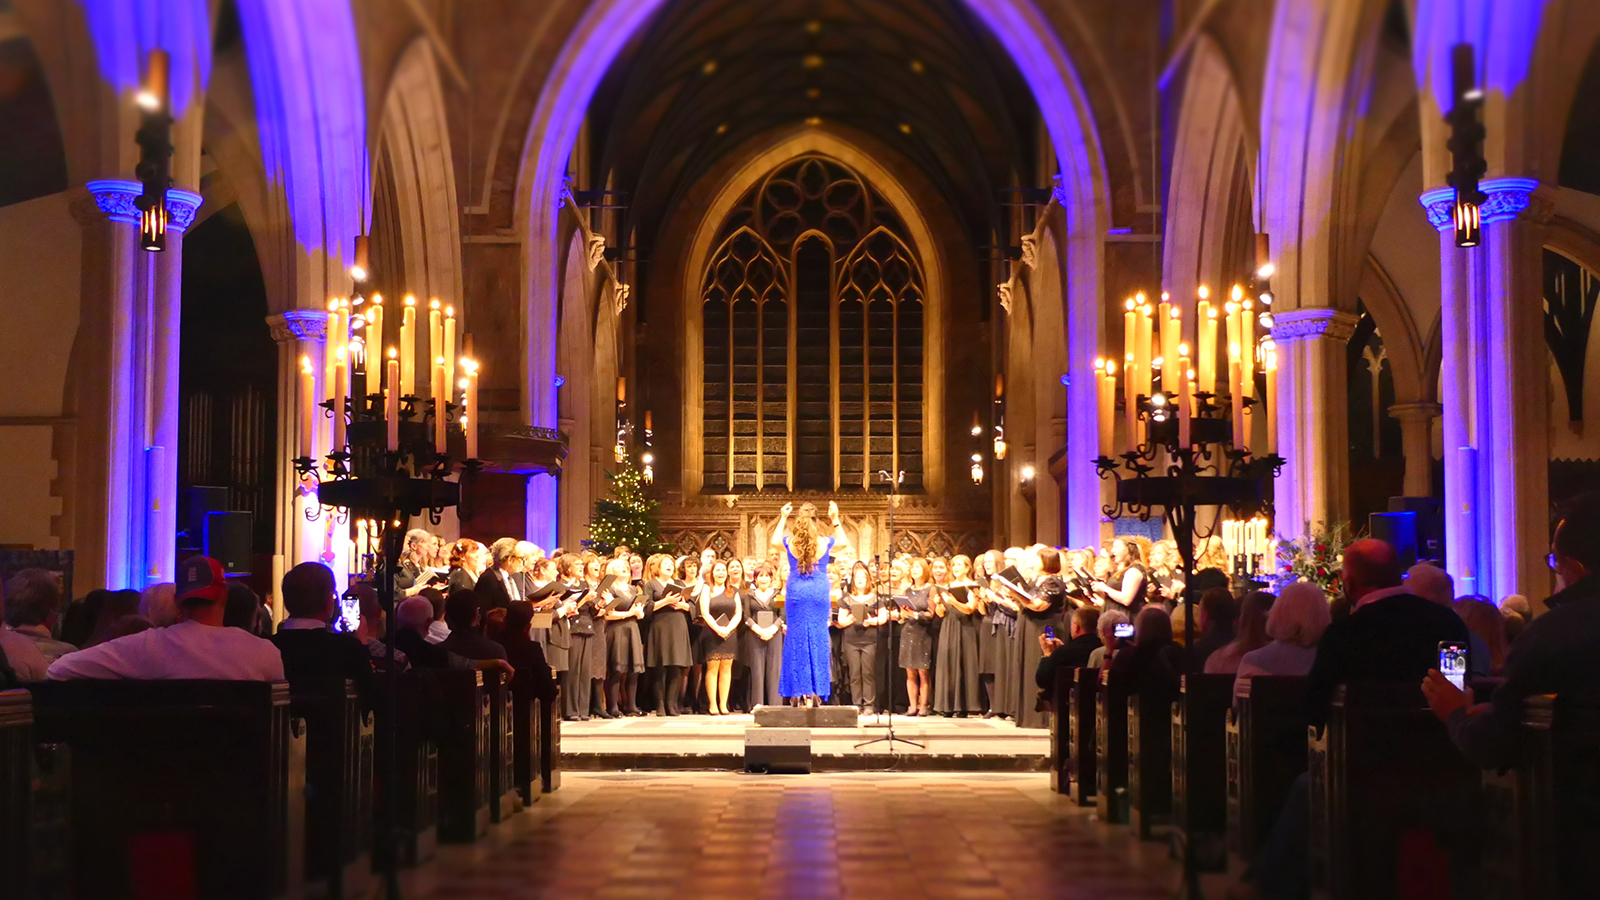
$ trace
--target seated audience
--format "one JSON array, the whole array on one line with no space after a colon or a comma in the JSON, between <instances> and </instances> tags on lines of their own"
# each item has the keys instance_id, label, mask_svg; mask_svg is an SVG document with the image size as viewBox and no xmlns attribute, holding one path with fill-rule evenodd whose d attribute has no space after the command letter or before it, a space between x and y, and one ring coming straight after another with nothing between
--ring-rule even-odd
<instances>
[{"instance_id":1,"label":"seated audience","mask_svg":"<svg viewBox=\"0 0 1600 900\"><path fill-rule=\"evenodd\" d=\"M401 602L396 611L397 629L396 648L405 654L411 666L419 668L450 668L467 669L478 668L477 661L450 651L440 644L429 643L425 637L432 618L432 607L430 602L422 596L415 596ZM498 660L499 667L509 674L515 674L512 666L504 660ZM477 603L474 596L472 602Z\"/></svg>"},{"instance_id":2,"label":"seated audience","mask_svg":"<svg viewBox=\"0 0 1600 900\"><path fill-rule=\"evenodd\" d=\"M90 630L86 638L80 642L64 638L82 648L90 647L130 632L118 631L117 624L125 618L143 621L138 614L141 597L139 592L131 590L109 591L90 624Z\"/></svg>"},{"instance_id":3,"label":"seated audience","mask_svg":"<svg viewBox=\"0 0 1600 900\"><path fill-rule=\"evenodd\" d=\"M237 579L228 579L228 595L224 622L225 626L239 628L259 637L270 637L272 633L272 621L270 613L266 612L257 594L247 585Z\"/></svg>"},{"instance_id":4,"label":"seated audience","mask_svg":"<svg viewBox=\"0 0 1600 900\"><path fill-rule=\"evenodd\" d=\"M138 614L158 628L176 624L180 619L180 613L177 602L176 587L173 583L160 583L146 587L141 594Z\"/></svg>"},{"instance_id":5,"label":"seated audience","mask_svg":"<svg viewBox=\"0 0 1600 900\"><path fill-rule=\"evenodd\" d=\"M78 648L86 647L95 623L112 592L104 589L90 590L82 599L70 601L61 616L58 632L60 639Z\"/></svg>"},{"instance_id":6,"label":"seated audience","mask_svg":"<svg viewBox=\"0 0 1600 900\"><path fill-rule=\"evenodd\" d=\"M1547 600L1548 611L1531 620L1504 662L1504 681L1495 690L1488 704L1473 706L1470 695L1456 688L1436 670L1428 672L1422 686L1433 712L1446 724L1455 743L1467 757L1488 770L1520 763L1527 748L1528 732L1522 725L1524 699L1543 694L1594 697L1600 689L1600 669L1595 666L1595 649L1600 646L1600 543L1600 493L1589 492L1568 502L1554 534L1551 556L1559 590ZM1600 839L1600 801L1591 776L1584 776L1585 783L1559 785L1556 810L1557 866L1565 897L1592 896L1600 862L1591 851Z\"/></svg>"},{"instance_id":7,"label":"seated audience","mask_svg":"<svg viewBox=\"0 0 1600 900\"><path fill-rule=\"evenodd\" d=\"M92 679L200 679L284 681L284 667L279 651L271 642L223 625L227 595L224 571L217 561L198 555L179 565L176 597L181 621L168 627L147 630L62 656L49 667L48 677L53 680Z\"/></svg>"},{"instance_id":8,"label":"seated audience","mask_svg":"<svg viewBox=\"0 0 1600 900\"><path fill-rule=\"evenodd\" d=\"M1182 646L1187 646L1188 637L1187 630L1187 620L1191 604L1186 602L1175 605L1169 613L1174 635L1174 640ZM1197 627L1196 636L1197 641L1199 636Z\"/></svg>"},{"instance_id":9,"label":"seated audience","mask_svg":"<svg viewBox=\"0 0 1600 900\"><path fill-rule=\"evenodd\" d=\"M33 640L0 624L0 657L6 661L5 669L11 674L9 678L0 677L0 681L5 681L12 686L16 684L43 680L50 663ZM5 600L2 584L0 587L0 619L4 618Z\"/></svg>"},{"instance_id":10,"label":"seated audience","mask_svg":"<svg viewBox=\"0 0 1600 900\"><path fill-rule=\"evenodd\" d=\"M472 660L507 660L504 646L487 638L481 631L482 616L479 597L471 589L459 589L451 592L446 602L445 620L450 629L450 636L439 647Z\"/></svg>"},{"instance_id":11,"label":"seated audience","mask_svg":"<svg viewBox=\"0 0 1600 900\"><path fill-rule=\"evenodd\" d=\"M1438 605L1449 608L1461 614L1455 602L1453 578L1440 567L1427 563L1418 563L1406 571L1405 584L1411 592ZM1469 676L1473 678L1483 678L1490 676L1490 651L1480 636L1469 629L1468 645Z\"/></svg>"},{"instance_id":12,"label":"seated audience","mask_svg":"<svg viewBox=\"0 0 1600 900\"><path fill-rule=\"evenodd\" d=\"M1069 631L1069 640L1064 642L1059 639L1040 635L1040 645L1043 655L1036 671L1035 685L1041 689L1041 698L1048 704L1054 701L1055 678L1058 669L1088 667L1091 654L1101 647L1101 640L1097 632L1097 626L1102 613L1094 607L1080 607L1070 616Z\"/></svg>"},{"instance_id":13,"label":"seated audience","mask_svg":"<svg viewBox=\"0 0 1600 900\"><path fill-rule=\"evenodd\" d=\"M1236 638L1236 624L1239 612L1238 602L1227 588L1212 588L1205 591L1199 603L1198 636L1195 647L1191 648L1191 656L1197 668L1202 667L1211 655Z\"/></svg>"},{"instance_id":14,"label":"seated audience","mask_svg":"<svg viewBox=\"0 0 1600 900\"><path fill-rule=\"evenodd\" d=\"M1312 582L1295 582L1284 587L1267 617L1265 631L1271 642L1260 648L1243 654L1236 675L1235 692L1240 693L1253 675L1284 676L1304 676L1309 673L1316 657L1318 643L1331 621L1331 610L1323 589Z\"/></svg>"},{"instance_id":15,"label":"seated audience","mask_svg":"<svg viewBox=\"0 0 1600 900\"><path fill-rule=\"evenodd\" d=\"M1505 620L1499 608L1480 595L1463 596L1454 602L1454 608L1471 630L1475 639L1472 646L1476 648L1481 644L1485 650L1482 676L1498 676L1502 673L1507 647ZM1481 667L1473 665L1474 673Z\"/></svg>"},{"instance_id":16,"label":"seated audience","mask_svg":"<svg viewBox=\"0 0 1600 900\"><path fill-rule=\"evenodd\" d=\"M387 617L380 603L376 589L371 584L357 584L350 587L345 596L356 598L360 616L355 636L364 645L375 668L384 670L390 655L386 640ZM406 655L396 647L394 657L403 670L409 667Z\"/></svg>"},{"instance_id":17,"label":"seated audience","mask_svg":"<svg viewBox=\"0 0 1600 900\"><path fill-rule=\"evenodd\" d=\"M271 640L279 649L288 681L293 691L320 692L336 688L344 679L354 681L364 705L370 706L376 692L370 655L355 635L334 633L328 625L340 613L335 578L331 570L321 563L307 562L292 567L281 580L280 595L287 616Z\"/></svg>"},{"instance_id":18,"label":"seated audience","mask_svg":"<svg viewBox=\"0 0 1600 900\"><path fill-rule=\"evenodd\" d=\"M150 620L138 615L125 615L120 617L110 625L106 632L105 640L109 641L148 630L156 627Z\"/></svg>"},{"instance_id":19,"label":"seated audience","mask_svg":"<svg viewBox=\"0 0 1600 900\"><path fill-rule=\"evenodd\" d=\"M1147 606L1138 613L1134 620L1135 629L1132 647L1116 653L1110 669L1124 676L1124 687L1128 694L1147 694L1152 693L1176 696L1179 689L1181 676L1187 670L1184 649L1173 640L1170 615L1160 606Z\"/></svg>"},{"instance_id":20,"label":"seated audience","mask_svg":"<svg viewBox=\"0 0 1600 900\"><path fill-rule=\"evenodd\" d=\"M1445 641L1469 642L1470 631L1455 611L1412 593L1404 580L1399 560L1392 545L1373 539L1358 539L1344 553L1342 566L1344 591L1353 608L1347 617L1334 621L1323 634L1309 678L1307 707L1313 724L1324 724L1336 686L1354 681L1417 682L1437 663L1438 643Z\"/></svg>"},{"instance_id":21,"label":"seated audience","mask_svg":"<svg viewBox=\"0 0 1600 900\"><path fill-rule=\"evenodd\" d=\"M1240 604L1235 639L1211 654L1205 661L1203 671L1208 674L1236 674L1244 655L1267 645L1270 639L1266 631L1266 624L1275 599L1273 595L1264 591L1252 591Z\"/></svg>"},{"instance_id":22,"label":"seated audience","mask_svg":"<svg viewBox=\"0 0 1600 900\"><path fill-rule=\"evenodd\" d=\"M444 592L436 588L429 587L422 590L419 595L430 603L431 617L426 633L426 641L433 644L441 643L450 635L450 630L444 619L446 604L446 597Z\"/></svg>"},{"instance_id":23,"label":"seated audience","mask_svg":"<svg viewBox=\"0 0 1600 900\"><path fill-rule=\"evenodd\" d=\"M1508 594L1501 600L1500 609L1505 621L1505 642L1508 646L1515 642L1532 618L1531 606L1526 597L1520 594Z\"/></svg>"},{"instance_id":24,"label":"seated audience","mask_svg":"<svg viewBox=\"0 0 1600 900\"><path fill-rule=\"evenodd\" d=\"M1103 610L1097 621L1096 630L1100 645L1090 653L1087 663L1090 668L1104 668L1119 645L1126 645L1126 641L1115 637L1116 626L1129 624L1130 620L1125 611L1118 609Z\"/></svg>"},{"instance_id":25,"label":"seated audience","mask_svg":"<svg viewBox=\"0 0 1600 900\"><path fill-rule=\"evenodd\" d=\"M514 685L516 690L549 703L556 698L556 683L542 647L530 636L534 613L533 604L525 601L514 602L506 611L502 643L510 663L516 670Z\"/></svg>"},{"instance_id":26,"label":"seated audience","mask_svg":"<svg viewBox=\"0 0 1600 900\"><path fill-rule=\"evenodd\" d=\"M56 575L41 569L23 569L11 577L6 584L5 623L15 632L32 641L46 659L51 662L79 648L56 639L53 630L58 622L62 603L60 583Z\"/></svg>"}]
</instances>

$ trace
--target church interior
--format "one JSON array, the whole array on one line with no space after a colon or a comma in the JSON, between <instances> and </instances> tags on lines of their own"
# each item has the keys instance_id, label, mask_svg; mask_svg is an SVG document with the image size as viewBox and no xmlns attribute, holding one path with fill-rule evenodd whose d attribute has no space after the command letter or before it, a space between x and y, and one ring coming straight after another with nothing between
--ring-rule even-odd
<instances>
[{"instance_id":1,"label":"church interior","mask_svg":"<svg viewBox=\"0 0 1600 900\"><path fill-rule=\"evenodd\" d=\"M1544 751L1490 775L1419 679L1446 667L1446 638L1395 699L1340 686L1327 729L1300 759L1299 696L1256 687L1257 729L1287 723L1297 772L1313 771L1309 863L1294 890L1257 878L1304 785L1262 763L1278 792L1253 811L1237 795L1251 743L1249 680L1197 653L1266 648L1293 586L1315 585L1337 632L1362 612L1363 565L1428 567L1471 632L1478 701L1499 708L1522 625L1481 638L1473 614L1528 626L1575 608L1577 510L1600 485L1600 328L1600 3L1570 0L0 0L0 458L12 466L0 508L0 631L38 643L51 670L1 665L0 895L17 897L824 896L1557 897L1595 873L1541 843L1571 812L1540 791L1598 776L1547 744L1600 746L1595 717L1542 730ZM166 630L148 597L185 597L205 558L233 590L248 590L256 636L284 635L306 565L332 576L329 621L368 642L375 691L309 704L287 649L269 696L195 674L76 694L55 661ZM407 732L396 634L423 588L438 595L431 624L468 633L515 621L552 693L451 643L439 666L469 659L467 747ZM1466 889L1450 842L1427 831L1361 779L1398 742L1390 786L1498 793L1518 815L1480 830L1516 858L1481 857ZM186 718L202 746L266 768L155 809L137 790L90 794L172 749L159 724ZM1078 638L1133 649L1160 607L1172 689L1144 706L1110 658L1044 667ZM809 576L818 577L823 684L789 693ZM850 656L858 566L887 611L864 664ZM362 759L328 826L297 789L338 769L341 752ZM649 600L637 623L554 590L603 580ZM575 617L593 618L597 676L581 675ZM784 649L781 677L750 661L773 627ZM34 572L51 573L57 603L33 622ZM461 575L483 606L447 620ZM666 643L661 611L688 621L681 655ZM794 780L727 779L788 764L813 774ZM1394 841L1346 840L1366 814ZM215 796L266 811L229 816ZM716 597L737 607L726 637Z\"/></svg>"}]
</instances>

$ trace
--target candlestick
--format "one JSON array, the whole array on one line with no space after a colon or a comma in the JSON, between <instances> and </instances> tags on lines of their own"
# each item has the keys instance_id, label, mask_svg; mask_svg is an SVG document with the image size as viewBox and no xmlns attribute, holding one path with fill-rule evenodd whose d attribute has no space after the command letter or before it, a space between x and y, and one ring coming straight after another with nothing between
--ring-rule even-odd
<instances>
[{"instance_id":1,"label":"candlestick","mask_svg":"<svg viewBox=\"0 0 1600 900\"><path fill-rule=\"evenodd\" d=\"M1215 395L1215 358L1217 342L1217 311L1208 301L1209 291L1203 285L1200 290L1200 299L1197 306L1197 386L1199 391Z\"/></svg>"},{"instance_id":2,"label":"candlestick","mask_svg":"<svg viewBox=\"0 0 1600 900\"><path fill-rule=\"evenodd\" d=\"M1175 344L1168 336L1169 315L1171 308L1170 297L1168 293L1163 291L1156 306L1156 310L1154 323L1159 332L1156 336L1156 346L1159 351L1157 354L1166 364L1175 361L1175 354L1169 344ZM1163 371L1163 391L1169 391L1166 383L1167 375ZM1175 388L1169 392L1176 394Z\"/></svg>"},{"instance_id":3,"label":"candlestick","mask_svg":"<svg viewBox=\"0 0 1600 900\"><path fill-rule=\"evenodd\" d=\"M1153 394L1152 384L1153 374L1152 330L1153 310L1142 292L1135 297L1138 304L1136 359L1137 392L1149 397Z\"/></svg>"},{"instance_id":4,"label":"candlestick","mask_svg":"<svg viewBox=\"0 0 1600 900\"><path fill-rule=\"evenodd\" d=\"M1256 349L1253 302L1247 299L1241 302L1240 323L1240 332L1242 381L1245 398L1250 398L1254 396Z\"/></svg>"},{"instance_id":5,"label":"candlestick","mask_svg":"<svg viewBox=\"0 0 1600 900\"><path fill-rule=\"evenodd\" d=\"M1180 383L1179 416L1179 448L1191 447L1191 423L1195 372L1187 367L1187 356L1181 356L1179 372Z\"/></svg>"},{"instance_id":6,"label":"candlestick","mask_svg":"<svg viewBox=\"0 0 1600 900\"><path fill-rule=\"evenodd\" d=\"M368 318L367 337L368 346L375 352L381 353L381 349L384 345L384 314L381 295L374 294L366 314Z\"/></svg>"},{"instance_id":7,"label":"candlestick","mask_svg":"<svg viewBox=\"0 0 1600 900\"><path fill-rule=\"evenodd\" d=\"M309 355L301 355L301 386L298 455L308 458L316 458L313 449L315 413L316 408L315 378L313 366Z\"/></svg>"},{"instance_id":8,"label":"candlestick","mask_svg":"<svg viewBox=\"0 0 1600 900\"><path fill-rule=\"evenodd\" d=\"M1100 457L1108 458L1112 455L1114 442L1115 382L1115 362L1097 357L1095 364L1097 399L1098 445Z\"/></svg>"},{"instance_id":9,"label":"candlestick","mask_svg":"<svg viewBox=\"0 0 1600 900\"><path fill-rule=\"evenodd\" d=\"M478 431L480 414L478 408L478 363L471 359L462 359L461 364L465 374L463 411L461 416L466 438L466 455L468 459L478 459Z\"/></svg>"},{"instance_id":10,"label":"candlestick","mask_svg":"<svg viewBox=\"0 0 1600 900\"><path fill-rule=\"evenodd\" d=\"M453 383L456 369L456 337L457 323L454 317L453 307L446 307L445 312L445 317L443 325L443 349L442 353L447 389Z\"/></svg>"},{"instance_id":11,"label":"candlestick","mask_svg":"<svg viewBox=\"0 0 1600 900\"><path fill-rule=\"evenodd\" d=\"M1245 429L1244 398L1239 384L1241 376L1239 344L1234 343L1229 347L1229 385L1233 419L1232 427L1235 450L1245 451L1247 442Z\"/></svg>"},{"instance_id":12,"label":"candlestick","mask_svg":"<svg viewBox=\"0 0 1600 900\"><path fill-rule=\"evenodd\" d=\"M331 444L331 452L339 452L344 450L346 443L345 438L346 428L345 405L347 390L348 361L345 347L339 347L335 352L335 363L333 393L333 436Z\"/></svg>"},{"instance_id":13,"label":"candlestick","mask_svg":"<svg viewBox=\"0 0 1600 900\"><path fill-rule=\"evenodd\" d=\"M429 353L427 358L431 366L438 365L442 357L442 343L441 304L437 297L430 300L429 319Z\"/></svg>"},{"instance_id":14,"label":"candlestick","mask_svg":"<svg viewBox=\"0 0 1600 900\"><path fill-rule=\"evenodd\" d=\"M1182 344L1181 335L1182 326L1181 309L1176 305L1168 303L1168 311L1161 319L1162 356L1167 365L1171 366L1180 354L1179 348ZM1176 373L1172 378L1181 378L1187 367L1168 370ZM1167 373L1163 373L1164 390L1167 390L1166 385Z\"/></svg>"},{"instance_id":15,"label":"candlestick","mask_svg":"<svg viewBox=\"0 0 1600 900\"><path fill-rule=\"evenodd\" d=\"M386 436L386 448L390 453L399 451L400 410L401 388L400 364L397 358L397 350L391 346L387 351L386 373L386 386L384 391Z\"/></svg>"},{"instance_id":16,"label":"candlestick","mask_svg":"<svg viewBox=\"0 0 1600 900\"><path fill-rule=\"evenodd\" d=\"M415 395L415 369L416 337L415 332L416 298L409 294L404 297L399 339L400 361L400 372L399 393L403 396Z\"/></svg>"},{"instance_id":17,"label":"candlestick","mask_svg":"<svg viewBox=\"0 0 1600 900\"><path fill-rule=\"evenodd\" d=\"M1277 379L1278 359L1274 342L1269 340L1263 343L1265 378L1266 429L1266 445L1268 454L1276 454L1278 446L1277 427Z\"/></svg>"},{"instance_id":18,"label":"candlestick","mask_svg":"<svg viewBox=\"0 0 1600 900\"><path fill-rule=\"evenodd\" d=\"M435 357L433 368L433 382L432 393L435 403L434 438L436 454L444 455L447 449L446 430L448 419L448 385L445 378L443 356Z\"/></svg>"},{"instance_id":19,"label":"candlestick","mask_svg":"<svg viewBox=\"0 0 1600 900\"><path fill-rule=\"evenodd\" d=\"M1125 300L1124 329L1124 360L1123 373L1124 381L1131 385L1131 379L1134 363L1136 359L1137 329L1137 305L1133 297Z\"/></svg>"}]
</instances>

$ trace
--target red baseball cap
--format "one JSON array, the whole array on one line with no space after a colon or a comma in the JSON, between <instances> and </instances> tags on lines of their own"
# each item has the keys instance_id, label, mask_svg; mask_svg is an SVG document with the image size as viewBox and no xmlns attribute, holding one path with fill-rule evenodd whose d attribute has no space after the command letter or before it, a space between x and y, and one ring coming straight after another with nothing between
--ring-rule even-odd
<instances>
[{"instance_id":1,"label":"red baseball cap","mask_svg":"<svg viewBox=\"0 0 1600 900\"><path fill-rule=\"evenodd\" d=\"M177 601L181 604L190 602L217 603L227 601L227 591L224 569L219 562L208 557L198 555L189 558L179 565L176 578Z\"/></svg>"}]
</instances>

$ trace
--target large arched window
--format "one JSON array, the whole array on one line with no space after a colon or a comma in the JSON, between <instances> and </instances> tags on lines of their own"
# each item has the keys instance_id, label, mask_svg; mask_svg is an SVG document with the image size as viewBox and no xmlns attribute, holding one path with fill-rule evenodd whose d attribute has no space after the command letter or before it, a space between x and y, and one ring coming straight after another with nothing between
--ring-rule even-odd
<instances>
[{"instance_id":1,"label":"large arched window","mask_svg":"<svg viewBox=\"0 0 1600 900\"><path fill-rule=\"evenodd\" d=\"M871 489L884 486L876 471L904 472L903 490L922 485L924 276L900 216L861 175L832 158L812 154L788 161L757 183L726 217L702 277L704 489L714 493L771 490Z\"/></svg>"}]
</instances>

